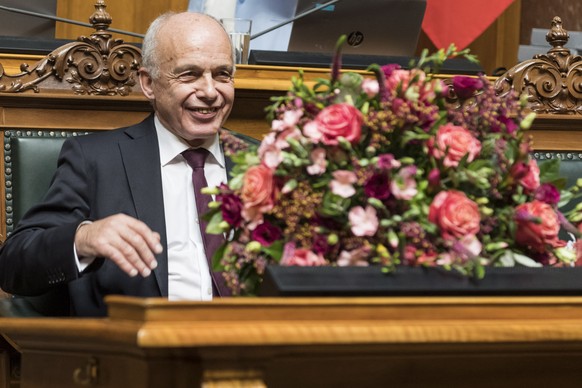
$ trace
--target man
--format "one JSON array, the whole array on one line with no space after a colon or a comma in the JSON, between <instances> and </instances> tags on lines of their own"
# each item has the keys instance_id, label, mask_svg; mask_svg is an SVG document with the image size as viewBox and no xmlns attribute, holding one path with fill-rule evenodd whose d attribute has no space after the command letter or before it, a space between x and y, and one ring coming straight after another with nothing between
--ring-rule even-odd
<instances>
[{"instance_id":1,"label":"man","mask_svg":"<svg viewBox=\"0 0 582 388\"><path fill-rule=\"evenodd\" d=\"M138 74L144 95L151 101L155 114L135 126L91 135L72 138L63 144L55 177L44 200L27 213L0 251L0 288L17 295L39 295L57 289L67 288L73 314L85 316L106 315L106 306L103 299L108 293L149 297L166 296L172 299L210 300L220 287L220 279L211 276L198 221L191 169L181 152L191 148L203 148L208 150L204 172L209 187L226 181L228 160L221 150L218 133L230 113L234 97L234 65L230 40L220 23L206 15L194 13L164 14L152 23L143 41L143 65Z\"/></svg>"}]
</instances>

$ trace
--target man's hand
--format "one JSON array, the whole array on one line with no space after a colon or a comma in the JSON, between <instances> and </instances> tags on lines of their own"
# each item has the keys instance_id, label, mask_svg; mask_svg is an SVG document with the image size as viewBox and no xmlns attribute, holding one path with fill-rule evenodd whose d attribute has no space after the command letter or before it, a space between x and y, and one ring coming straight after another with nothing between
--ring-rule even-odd
<instances>
[{"instance_id":1,"label":"man's hand","mask_svg":"<svg viewBox=\"0 0 582 388\"><path fill-rule=\"evenodd\" d=\"M140 274L144 277L149 276L151 272L157 265L154 255L162 252L163 248L160 243L160 234L153 231L143 222L124 214L118 214L80 226L75 235L75 246L78 257L104 257L109 259L119 266L122 270L132 277Z\"/></svg>"}]
</instances>

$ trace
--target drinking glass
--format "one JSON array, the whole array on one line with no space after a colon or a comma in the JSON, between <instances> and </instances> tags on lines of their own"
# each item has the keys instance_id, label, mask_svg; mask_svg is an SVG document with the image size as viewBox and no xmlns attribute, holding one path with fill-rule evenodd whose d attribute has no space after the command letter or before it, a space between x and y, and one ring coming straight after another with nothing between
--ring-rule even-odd
<instances>
[{"instance_id":1,"label":"drinking glass","mask_svg":"<svg viewBox=\"0 0 582 388\"><path fill-rule=\"evenodd\" d=\"M222 18L220 20L230 37L235 53L235 64L248 64L249 49L252 20L239 18Z\"/></svg>"}]
</instances>

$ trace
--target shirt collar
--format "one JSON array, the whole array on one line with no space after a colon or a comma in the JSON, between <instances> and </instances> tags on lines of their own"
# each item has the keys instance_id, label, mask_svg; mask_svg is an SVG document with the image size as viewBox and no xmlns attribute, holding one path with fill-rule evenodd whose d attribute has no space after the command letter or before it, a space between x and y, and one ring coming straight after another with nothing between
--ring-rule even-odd
<instances>
[{"instance_id":1,"label":"shirt collar","mask_svg":"<svg viewBox=\"0 0 582 388\"><path fill-rule=\"evenodd\" d=\"M161 165L164 166L168 164L184 151L190 147L185 141L174 134L163 125L156 115L154 118L155 127L158 139ZM202 145L203 148L207 149L221 167L225 167L225 162L224 155L221 150L218 133L215 136L206 140Z\"/></svg>"}]
</instances>

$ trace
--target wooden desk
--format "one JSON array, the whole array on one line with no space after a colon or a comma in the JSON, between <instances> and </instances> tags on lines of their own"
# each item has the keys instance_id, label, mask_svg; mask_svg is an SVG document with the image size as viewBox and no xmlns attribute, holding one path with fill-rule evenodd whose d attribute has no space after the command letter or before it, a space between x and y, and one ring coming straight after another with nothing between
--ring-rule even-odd
<instances>
[{"instance_id":1,"label":"wooden desk","mask_svg":"<svg viewBox=\"0 0 582 388\"><path fill-rule=\"evenodd\" d=\"M76 387L75 382L101 387L340 387L579 387L582 374L582 297L489 297L479 298L445 297L379 298L239 298L217 300L211 303L169 302L159 299L112 297L109 301L110 317L105 319L0 318L0 331L22 354L21 387Z\"/></svg>"}]
</instances>

